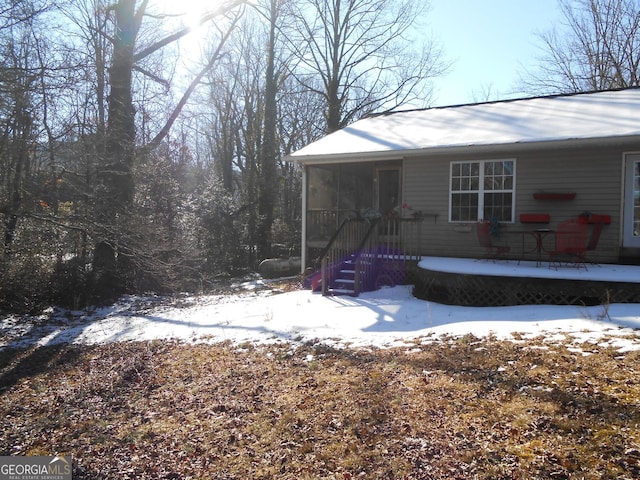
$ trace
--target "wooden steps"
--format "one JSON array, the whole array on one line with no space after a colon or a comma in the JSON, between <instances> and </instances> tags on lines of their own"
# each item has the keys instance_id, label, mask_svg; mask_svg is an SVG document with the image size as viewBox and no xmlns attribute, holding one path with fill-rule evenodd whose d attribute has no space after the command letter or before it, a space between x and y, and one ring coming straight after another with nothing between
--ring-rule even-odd
<instances>
[{"instance_id":1,"label":"wooden steps","mask_svg":"<svg viewBox=\"0 0 640 480\"><path fill-rule=\"evenodd\" d=\"M356 296L358 295L356 288L356 264L355 255L351 255L350 257L344 260L337 270L336 276L330 283L326 291L326 295L335 295L339 296L343 295Z\"/></svg>"}]
</instances>

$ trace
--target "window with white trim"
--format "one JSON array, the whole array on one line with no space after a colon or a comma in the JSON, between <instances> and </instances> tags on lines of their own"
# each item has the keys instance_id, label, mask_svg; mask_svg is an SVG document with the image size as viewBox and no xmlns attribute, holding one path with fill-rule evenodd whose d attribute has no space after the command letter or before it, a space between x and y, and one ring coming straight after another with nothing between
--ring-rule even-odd
<instances>
[{"instance_id":1,"label":"window with white trim","mask_svg":"<svg viewBox=\"0 0 640 480\"><path fill-rule=\"evenodd\" d=\"M451 163L450 186L450 222L474 222L480 220L489 220L495 217L498 221L513 222L515 191L515 160L484 160L480 161L463 161Z\"/></svg>"}]
</instances>

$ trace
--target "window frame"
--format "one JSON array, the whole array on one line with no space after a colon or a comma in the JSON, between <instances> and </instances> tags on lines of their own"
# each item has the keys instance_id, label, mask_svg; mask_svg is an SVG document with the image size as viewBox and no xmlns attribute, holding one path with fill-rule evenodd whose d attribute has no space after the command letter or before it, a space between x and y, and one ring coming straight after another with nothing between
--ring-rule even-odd
<instances>
[{"instance_id":1,"label":"window frame","mask_svg":"<svg viewBox=\"0 0 640 480\"><path fill-rule=\"evenodd\" d=\"M484 219L484 212L485 194L490 192L495 193L511 193L511 219L505 220L500 220L500 223L515 223L515 217L516 179L516 158L492 158L494 159L472 160L459 160L450 162L449 175L449 223L455 223L466 224L489 219ZM485 188L485 165L489 163L497 163L512 162L512 189L489 190ZM454 193L461 194L471 194L477 196L477 211L475 220L453 220L454 205L453 198ZM454 165L464 165L469 165L478 164L478 188L466 190L454 190ZM469 175L470 180L473 175ZM465 178L461 176L455 178Z\"/></svg>"}]
</instances>

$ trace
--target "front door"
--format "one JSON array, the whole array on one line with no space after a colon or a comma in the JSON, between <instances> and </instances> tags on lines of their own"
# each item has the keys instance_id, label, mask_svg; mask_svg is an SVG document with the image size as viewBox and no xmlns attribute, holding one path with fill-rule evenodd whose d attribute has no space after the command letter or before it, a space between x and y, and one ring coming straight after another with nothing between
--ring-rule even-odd
<instances>
[{"instance_id":1,"label":"front door","mask_svg":"<svg viewBox=\"0 0 640 480\"><path fill-rule=\"evenodd\" d=\"M640 247L640 154L626 155L625 166L625 184L623 222L623 246L628 247Z\"/></svg>"}]
</instances>

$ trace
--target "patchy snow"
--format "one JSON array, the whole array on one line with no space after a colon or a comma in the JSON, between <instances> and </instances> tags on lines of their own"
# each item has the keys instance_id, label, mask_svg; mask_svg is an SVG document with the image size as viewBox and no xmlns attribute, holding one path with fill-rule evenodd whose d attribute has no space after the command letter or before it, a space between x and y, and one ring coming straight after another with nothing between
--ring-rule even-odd
<instances>
[{"instance_id":1,"label":"patchy snow","mask_svg":"<svg viewBox=\"0 0 640 480\"><path fill-rule=\"evenodd\" d=\"M540 142L610 138L634 136L640 135L640 124L637 120L637 113L640 108L640 89L633 88L624 90L561 96L545 97L407 111L365 118L304 147L291 155L288 159L305 161L326 156L382 152L411 151L427 149Z\"/></svg>"},{"instance_id":2,"label":"patchy snow","mask_svg":"<svg viewBox=\"0 0 640 480\"><path fill-rule=\"evenodd\" d=\"M281 343L321 343L337 347L380 348L402 346L409 348L418 343L427 343L468 335L521 341L542 336L548 343L563 343L569 341L576 349L588 352L588 344L609 346L623 352L640 348L640 304L617 304L591 307L559 306L467 307L451 306L420 300L412 296L412 286L397 286L363 294L359 297L324 297L306 290L279 293L248 283L242 293L181 298L178 302L156 297L125 297L110 307L81 312L53 309L38 318L8 317L0 320L0 348L34 345L75 344L99 344L113 342L161 339L176 339L187 342L222 342L262 344Z\"/></svg>"}]
</instances>

